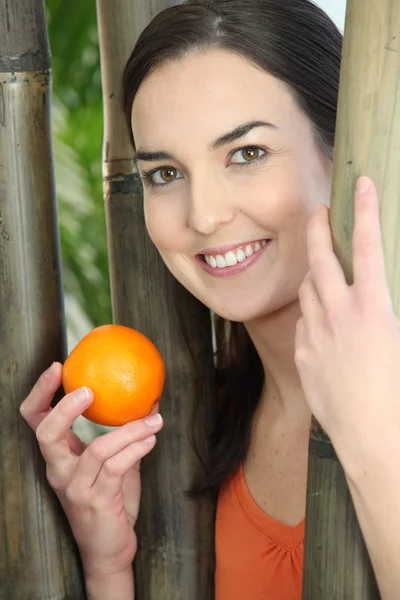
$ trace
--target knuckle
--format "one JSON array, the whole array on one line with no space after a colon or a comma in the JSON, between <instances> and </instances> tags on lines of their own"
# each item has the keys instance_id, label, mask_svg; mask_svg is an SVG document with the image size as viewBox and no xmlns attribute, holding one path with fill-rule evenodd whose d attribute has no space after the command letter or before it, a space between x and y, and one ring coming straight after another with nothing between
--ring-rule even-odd
<instances>
[{"instance_id":1,"label":"knuckle","mask_svg":"<svg viewBox=\"0 0 400 600\"><path fill-rule=\"evenodd\" d=\"M109 459L104 463L103 468L107 476L115 476L120 474L120 471L118 467L118 463L114 460L113 459Z\"/></svg>"},{"instance_id":2,"label":"knuckle","mask_svg":"<svg viewBox=\"0 0 400 600\"><path fill-rule=\"evenodd\" d=\"M87 452L97 461L102 462L105 460L106 456L106 450L104 446L104 443L100 437L94 439L89 446L88 445Z\"/></svg>"},{"instance_id":3,"label":"knuckle","mask_svg":"<svg viewBox=\"0 0 400 600\"><path fill-rule=\"evenodd\" d=\"M66 487L65 492L65 497L67 501L69 504L82 506L85 503L81 493L80 492L75 485L71 484Z\"/></svg>"},{"instance_id":4,"label":"knuckle","mask_svg":"<svg viewBox=\"0 0 400 600\"><path fill-rule=\"evenodd\" d=\"M42 421L37 428L36 432L36 436L38 443L42 446L48 446L51 442L51 433L47 427L45 421L46 420Z\"/></svg>"},{"instance_id":5,"label":"knuckle","mask_svg":"<svg viewBox=\"0 0 400 600\"><path fill-rule=\"evenodd\" d=\"M28 421L31 416L33 411L32 409L32 405L34 402L34 387L33 389L30 393L21 403L19 409L19 411L22 417L27 421Z\"/></svg>"},{"instance_id":6,"label":"knuckle","mask_svg":"<svg viewBox=\"0 0 400 600\"><path fill-rule=\"evenodd\" d=\"M29 406L26 398L21 404L19 408L19 411L22 417L26 420L28 420L29 414Z\"/></svg>"},{"instance_id":7,"label":"knuckle","mask_svg":"<svg viewBox=\"0 0 400 600\"><path fill-rule=\"evenodd\" d=\"M47 466L46 469L46 477L47 481L51 487L54 491L59 492L63 490L65 486L63 479L59 476L61 475L55 471L54 468Z\"/></svg>"}]
</instances>

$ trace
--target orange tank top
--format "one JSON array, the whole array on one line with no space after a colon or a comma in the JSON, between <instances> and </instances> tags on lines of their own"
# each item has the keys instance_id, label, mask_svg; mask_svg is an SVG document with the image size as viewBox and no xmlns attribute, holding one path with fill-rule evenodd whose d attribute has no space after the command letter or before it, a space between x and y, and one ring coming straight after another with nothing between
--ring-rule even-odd
<instances>
[{"instance_id":1,"label":"orange tank top","mask_svg":"<svg viewBox=\"0 0 400 600\"><path fill-rule=\"evenodd\" d=\"M301 600L302 575L304 546L304 519L294 528L269 516L259 507L250 493L244 477L242 465L237 473L221 486L217 505L216 526L216 570L215 577L216 593L215 600L242 600L246 599L257 600Z\"/></svg>"}]
</instances>

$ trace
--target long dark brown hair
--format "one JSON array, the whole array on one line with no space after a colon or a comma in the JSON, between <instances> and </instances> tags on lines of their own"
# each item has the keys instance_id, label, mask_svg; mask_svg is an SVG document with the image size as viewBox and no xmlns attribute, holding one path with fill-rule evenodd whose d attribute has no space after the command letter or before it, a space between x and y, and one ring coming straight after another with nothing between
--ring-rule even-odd
<instances>
[{"instance_id":1,"label":"long dark brown hair","mask_svg":"<svg viewBox=\"0 0 400 600\"><path fill-rule=\"evenodd\" d=\"M319 148L332 159L334 141L342 44L342 35L333 22L319 7L309 0L188 0L182 4L168 8L156 16L141 34L127 63L123 76L123 96L124 108L130 131L132 105L140 85L153 70L165 61L176 60L188 53L211 47L226 49L243 56L289 86L299 106L310 120ZM226 478L237 470L249 447L252 419L258 404L264 380L264 374L260 358L243 324L216 318L218 393L216 419L212 427L210 461L206 469L205 479L196 489L200 492L215 491ZM134 136L131 131L132 144L134 148Z\"/></svg>"}]
</instances>

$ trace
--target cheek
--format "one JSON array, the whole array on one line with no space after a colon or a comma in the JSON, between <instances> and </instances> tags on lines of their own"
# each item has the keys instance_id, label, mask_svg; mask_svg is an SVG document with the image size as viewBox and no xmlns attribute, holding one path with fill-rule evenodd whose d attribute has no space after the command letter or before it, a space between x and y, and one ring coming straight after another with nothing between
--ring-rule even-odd
<instances>
[{"instance_id":1,"label":"cheek","mask_svg":"<svg viewBox=\"0 0 400 600\"><path fill-rule=\"evenodd\" d=\"M297 287L303 279L308 269L307 250L307 227L308 217L304 210L304 206L302 201L299 199L288 206L278 239L279 247L281 253L290 271L290 278L293 283L294 287Z\"/></svg>"},{"instance_id":2,"label":"cheek","mask_svg":"<svg viewBox=\"0 0 400 600\"><path fill-rule=\"evenodd\" d=\"M184 230L184 216L179 208L178 203L167 198L155 197L145 197L144 202L144 214L147 231L151 239L160 252L176 252L183 248L185 236L182 234Z\"/></svg>"},{"instance_id":3,"label":"cheek","mask_svg":"<svg viewBox=\"0 0 400 600\"><path fill-rule=\"evenodd\" d=\"M296 209L294 206L287 216L287 221L283 230L279 238L279 250L286 273L283 279L283 288L289 296L297 297L299 289L308 270L307 243L307 223L308 219L299 201Z\"/></svg>"},{"instance_id":4,"label":"cheek","mask_svg":"<svg viewBox=\"0 0 400 600\"><path fill-rule=\"evenodd\" d=\"M304 213L300 201L294 205L289 206L285 213L285 217L281 223L281 227L279 231L279 241L291 252L298 252L302 255L306 251L307 241L306 237L308 216Z\"/></svg>"},{"instance_id":5,"label":"cheek","mask_svg":"<svg viewBox=\"0 0 400 600\"><path fill-rule=\"evenodd\" d=\"M305 199L308 198L308 191L297 171L289 161L285 161L283 164L269 169L253 180L250 192L247 196L248 200L247 204L249 215L251 219L262 224L264 229L274 237L293 245L301 242L308 218Z\"/></svg>"},{"instance_id":6,"label":"cheek","mask_svg":"<svg viewBox=\"0 0 400 600\"><path fill-rule=\"evenodd\" d=\"M181 228L174 217L174 211L169 210L165 204L163 205L157 200L155 201L150 200L145 200L144 207L144 214L147 231L161 258L168 269L175 278L181 283L186 286L186 282L182 280L182 264L181 266L184 241L184 236Z\"/></svg>"},{"instance_id":7,"label":"cheek","mask_svg":"<svg viewBox=\"0 0 400 600\"><path fill-rule=\"evenodd\" d=\"M253 200L251 204L252 218L260 223L265 231L276 240L276 256L281 278L283 268L285 281L283 286L292 292L299 286L308 269L307 260L307 228L308 218L307 205L310 191L304 184L297 170L288 165L283 169L271 170L267 179L254 190Z\"/></svg>"}]
</instances>

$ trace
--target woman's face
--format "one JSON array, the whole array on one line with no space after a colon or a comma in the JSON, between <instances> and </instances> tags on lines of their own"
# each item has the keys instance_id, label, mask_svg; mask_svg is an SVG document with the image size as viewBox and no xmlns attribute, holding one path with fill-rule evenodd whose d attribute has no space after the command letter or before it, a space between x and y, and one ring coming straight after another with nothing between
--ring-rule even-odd
<instances>
[{"instance_id":1,"label":"woman's face","mask_svg":"<svg viewBox=\"0 0 400 600\"><path fill-rule=\"evenodd\" d=\"M298 289L307 271L306 228L308 217L318 201L329 205L331 182L331 164L316 145L309 122L297 105L286 85L235 53L217 49L189 54L182 59L166 63L147 77L140 87L133 104L132 125L136 146L138 167L144 183L145 218L149 234L170 271L193 295L219 315L234 321L246 321L263 316L297 300Z\"/></svg>"}]
</instances>

